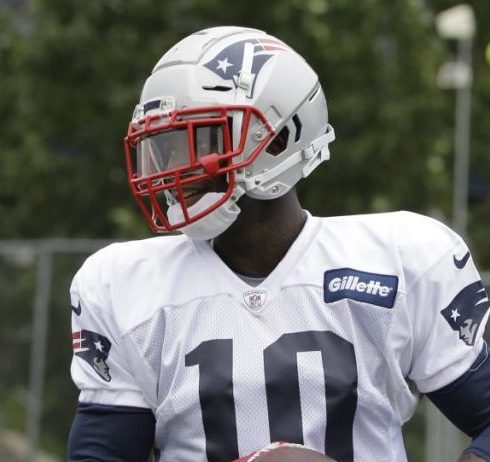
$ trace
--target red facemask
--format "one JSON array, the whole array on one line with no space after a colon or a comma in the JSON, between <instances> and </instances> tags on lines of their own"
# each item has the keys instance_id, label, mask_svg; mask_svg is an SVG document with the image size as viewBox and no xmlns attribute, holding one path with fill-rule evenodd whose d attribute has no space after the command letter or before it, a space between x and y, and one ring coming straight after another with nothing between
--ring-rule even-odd
<instances>
[{"instance_id":1,"label":"red facemask","mask_svg":"<svg viewBox=\"0 0 490 462\"><path fill-rule=\"evenodd\" d=\"M263 114L257 109L250 106L216 106L177 110L169 113L151 111L140 118L135 119L129 124L128 133L124 140L128 178L132 194L154 232L166 232L176 230L196 221L219 207L232 196L235 185L235 172L251 164L273 138L275 132ZM193 215L188 209L204 193L218 191L223 193L215 203ZM181 204L184 220L170 224L167 213L168 207L176 202ZM241 129L234 133L237 140L233 140L233 119L241 121Z\"/></svg>"}]
</instances>

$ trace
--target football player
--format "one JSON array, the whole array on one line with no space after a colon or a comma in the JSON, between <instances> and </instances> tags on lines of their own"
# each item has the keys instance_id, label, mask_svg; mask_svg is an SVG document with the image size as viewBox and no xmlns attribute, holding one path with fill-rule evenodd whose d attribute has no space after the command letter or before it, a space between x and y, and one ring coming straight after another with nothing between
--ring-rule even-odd
<instances>
[{"instance_id":1,"label":"football player","mask_svg":"<svg viewBox=\"0 0 490 462\"><path fill-rule=\"evenodd\" d=\"M458 235L436 220L408 212L326 218L314 217L301 207L295 191L296 183L329 157L329 145L336 137L328 119L326 99L316 73L299 54L278 39L258 30L236 27L220 27L199 31L179 42L161 57L144 85L124 142L130 190L153 231L163 233L179 230L181 234L110 245L88 258L74 278L71 290L73 313L73 378L81 394L69 441L69 461L145 461L153 450L159 462L224 462L238 459L275 441L298 443L340 462L406 462L401 426L411 417L422 393L428 396L454 424L474 439L459 461L490 461L490 359L482 336L488 315L489 301L466 244Z\"/></svg>"}]
</instances>

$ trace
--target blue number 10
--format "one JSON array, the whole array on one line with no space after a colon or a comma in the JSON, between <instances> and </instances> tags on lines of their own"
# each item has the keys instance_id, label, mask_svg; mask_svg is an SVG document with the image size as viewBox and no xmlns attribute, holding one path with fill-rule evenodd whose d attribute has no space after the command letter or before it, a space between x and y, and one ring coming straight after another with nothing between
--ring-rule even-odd
<instances>
[{"instance_id":1,"label":"blue number 10","mask_svg":"<svg viewBox=\"0 0 490 462\"><path fill-rule=\"evenodd\" d=\"M320 352L322 358L326 405L327 425L325 437L325 453L339 461L353 461L353 422L357 404L357 385L358 379L354 345L330 331L305 331L283 335L264 350L265 381L271 441L286 441L303 444L303 437L297 352ZM203 419L208 462L226 462L239 457L235 409L233 391L233 339L218 339L203 342L185 356L185 366L199 365L199 396Z\"/></svg>"}]
</instances>

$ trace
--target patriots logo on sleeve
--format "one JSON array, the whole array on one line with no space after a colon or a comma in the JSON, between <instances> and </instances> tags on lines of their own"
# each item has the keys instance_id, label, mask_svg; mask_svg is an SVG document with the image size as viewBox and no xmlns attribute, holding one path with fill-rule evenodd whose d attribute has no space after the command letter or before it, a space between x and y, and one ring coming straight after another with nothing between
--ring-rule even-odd
<instances>
[{"instance_id":1,"label":"patriots logo on sleeve","mask_svg":"<svg viewBox=\"0 0 490 462\"><path fill-rule=\"evenodd\" d=\"M109 373L109 367L106 362L111 348L111 342L105 337L100 334L87 330L72 332L72 346L74 353L88 363L94 370L104 381L109 382L111 381L111 377Z\"/></svg>"},{"instance_id":2,"label":"patriots logo on sleeve","mask_svg":"<svg viewBox=\"0 0 490 462\"><path fill-rule=\"evenodd\" d=\"M440 312L454 331L458 331L460 339L466 344L470 346L474 345L478 329L490 305L488 297L481 281L476 281L462 289L448 306Z\"/></svg>"},{"instance_id":3,"label":"patriots logo on sleeve","mask_svg":"<svg viewBox=\"0 0 490 462\"><path fill-rule=\"evenodd\" d=\"M238 79L243 61L244 51L246 42L254 45L253 61L251 70L252 76L252 88L248 96L253 97L253 89L256 78L265 63L275 54L281 52L287 52L291 53L292 51L289 47L280 41L269 38L264 38L260 39L254 39L238 41L226 47L211 60L203 66L216 74L224 80L232 82L236 88L238 84Z\"/></svg>"}]
</instances>

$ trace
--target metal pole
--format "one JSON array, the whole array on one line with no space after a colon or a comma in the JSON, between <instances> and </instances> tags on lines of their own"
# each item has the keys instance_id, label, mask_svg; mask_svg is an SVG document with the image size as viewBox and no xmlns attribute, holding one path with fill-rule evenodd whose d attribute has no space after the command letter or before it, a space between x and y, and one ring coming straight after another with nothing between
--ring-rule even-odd
<instances>
[{"instance_id":1,"label":"metal pole","mask_svg":"<svg viewBox=\"0 0 490 462\"><path fill-rule=\"evenodd\" d=\"M41 247L38 256L38 265L36 287L34 301L34 309L31 336L32 341L31 345L30 378L26 424L28 440L28 451L26 455L26 462L35 462L38 449L41 420L41 407L43 391L47 336L48 328L48 320L52 274L52 253L48 247Z\"/></svg>"},{"instance_id":2,"label":"metal pole","mask_svg":"<svg viewBox=\"0 0 490 462\"><path fill-rule=\"evenodd\" d=\"M426 431L425 458L425 462L438 462L455 461L460 457L463 450L468 444L468 438L447 419L441 413L428 399L425 399L425 422L427 427Z\"/></svg>"},{"instance_id":3,"label":"metal pole","mask_svg":"<svg viewBox=\"0 0 490 462\"><path fill-rule=\"evenodd\" d=\"M468 79L456 92L455 125L455 140L454 181L453 212L453 227L461 236L465 237L468 217L468 196L470 144L471 110L472 65L472 38L458 40L458 61L462 63L467 70L468 74Z\"/></svg>"},{"instance_id":4,"label":"metal pole","mask_svg":"<svg viewBox=\"0 0 490 462\"><path fill-rule=\"evenodd\" d=\"M458 39L458 54L457 61L462 67L466 75L461 84L456 87L454 151L453 218L452 226L462 237L466 238L468 217L468 196L471 118L472 57L472 33L467 37ZM462 433L443 416L432 403L426 402L426 430L425 461L430 462L442 462L448 460L457 460L465 446L465 439Z\"/></svg>"}]
</instances>

